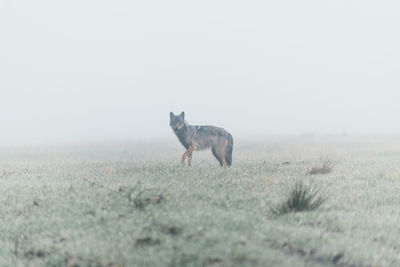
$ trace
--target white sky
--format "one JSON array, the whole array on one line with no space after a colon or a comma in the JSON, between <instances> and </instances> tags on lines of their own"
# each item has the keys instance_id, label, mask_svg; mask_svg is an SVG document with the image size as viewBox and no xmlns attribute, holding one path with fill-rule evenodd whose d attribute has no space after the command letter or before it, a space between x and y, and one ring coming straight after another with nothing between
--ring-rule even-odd
<instances>
[{"instance_id":1,"label":"white sky","mask_svg":"<svg viewBox=\"0 0 400 267\"><path fill-rule=\"evenodd\" d=\"M86 0L64 1L0 0L0 145L114 139L170 138L173 134L169 127L169 112L185 111L189 122L195 124L209 124L224 127L235 136L258 136L318 133L400 133L400 124L397 119L400 112L400 15L400 1L337 0L316 1L178 1Z\"/></svg>"}]
</instances>

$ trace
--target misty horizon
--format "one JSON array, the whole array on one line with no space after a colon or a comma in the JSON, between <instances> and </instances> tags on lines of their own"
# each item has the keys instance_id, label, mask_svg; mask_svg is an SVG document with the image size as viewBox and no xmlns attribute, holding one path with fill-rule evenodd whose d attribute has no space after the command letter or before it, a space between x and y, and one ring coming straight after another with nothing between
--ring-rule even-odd
<instances>
[{"instance_id":1,"label":"misty horizon","mask_svg":"<svg viewBox=\"0 0 400 267\"><path fill-rule=\"evenodd\" d=\"M400 135L400 125L396 124L396 115L400 113L399 96L400 50L400 37L396 34L400 19L396 13L400 4L394 1L375 2L369 1L302 2L290 1L267 3L260 1L244 4L234 1L191 3L180 1L165 2L161 1L133 3L129 1L72 1L64 2L23 0L18 2L4 1L0 2L0 120L2 125L0 145L17 145L112 140L147 140L175 138L169 126L169 112L179 113L185 110L187 122L194 125L213 125L223 127L238 138L308 135Z\"/></svg>"}]
</instances>

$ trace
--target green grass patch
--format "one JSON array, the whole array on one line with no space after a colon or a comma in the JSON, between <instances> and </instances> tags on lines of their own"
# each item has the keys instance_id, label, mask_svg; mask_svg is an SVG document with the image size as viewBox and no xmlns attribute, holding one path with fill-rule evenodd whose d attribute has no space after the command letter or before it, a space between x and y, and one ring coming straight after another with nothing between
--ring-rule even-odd
<instances>
[{"instance_id":1,"label":"green grass patch","mask_svg":"<svg viewBox=\"0 0 400 267\"><path fill-rule=\"evenodd\" d=\"M175 139L170 144L109 144L75 147L8 149L0 148L0 199L0 266L284 266L400 266L400 239L398 235L400 173L398 169L400 154L400 140L329 139L320 140L304 138L292 140L272 140L263 142L244 144L238 140L234 151L234 165L230 168L221 168L210 152L194 153L194 168L179 166L183 150ZM311 212L288 212L283 216L270 216L267 211L282 204L285 211L299 209L292 207L315 206L317 197L307 181L312 178L320 188L321 197L330 196L323 206ZM314 167L321 151L326 151L341 163L334 171L311 178L305 171ZM296 185L297 179L304 180L303 186Z\"/></svg>"}]
</instances>

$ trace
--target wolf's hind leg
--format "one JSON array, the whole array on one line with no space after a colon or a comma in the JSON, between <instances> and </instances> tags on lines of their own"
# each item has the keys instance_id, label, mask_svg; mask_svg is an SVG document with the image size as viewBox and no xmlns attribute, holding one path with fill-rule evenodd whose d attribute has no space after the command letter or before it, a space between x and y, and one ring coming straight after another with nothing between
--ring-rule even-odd
<instances>
[{"instance_id":1,"label":"wolf's hind leg","mask_svg":"<svg viewBox=\"0 0 400 267\"><path fill-rule=\"evenodd\" d=\"M223 161L219 154L217 152L215 148L212 148L212 152L216 159L217 159L221 166L223 166Z\"/></svg>"},{"instance_id":2,"label":"wolf's hind leg","mask_svg":"<svg viewBox=\"0 0 400 267\"><path fill-rule=\"evenodd\" d=\"M224 167L227 166L227 164L225 156L223 156L222 159L222 165L220 165Z\"/></svg>"},{"instance_id":3,"label":"wolf's hind leg","mask_svg":"<svg viewBox=\"0 0 400 267\"><path fill-rule=\"evenodd\" d=\"M228 166L231 166L232 164L232 160L233 144L233 139L232 135L228 133L228 143L226 147L225 148L226 155L225 158L226 161Z\"/></svg>"}]
</instances>

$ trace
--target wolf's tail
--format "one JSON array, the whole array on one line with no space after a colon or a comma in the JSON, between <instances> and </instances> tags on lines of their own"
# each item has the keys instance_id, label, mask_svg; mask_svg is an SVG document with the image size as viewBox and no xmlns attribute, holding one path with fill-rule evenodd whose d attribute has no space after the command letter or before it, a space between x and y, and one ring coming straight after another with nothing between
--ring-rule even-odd
<instances>
[{"instance_id":1,"label":"wolf's tail","mask_svg":"<svg viewBox=\"0 0 400 267\"><path fill-rule=\"evenodd\" d=\"M233 145L233 139L232 135L228 133L228 144L226 148L226 155L225 159L229 167L230 166L232 165L232 161Z\"/></svg>"}]
</instances>

